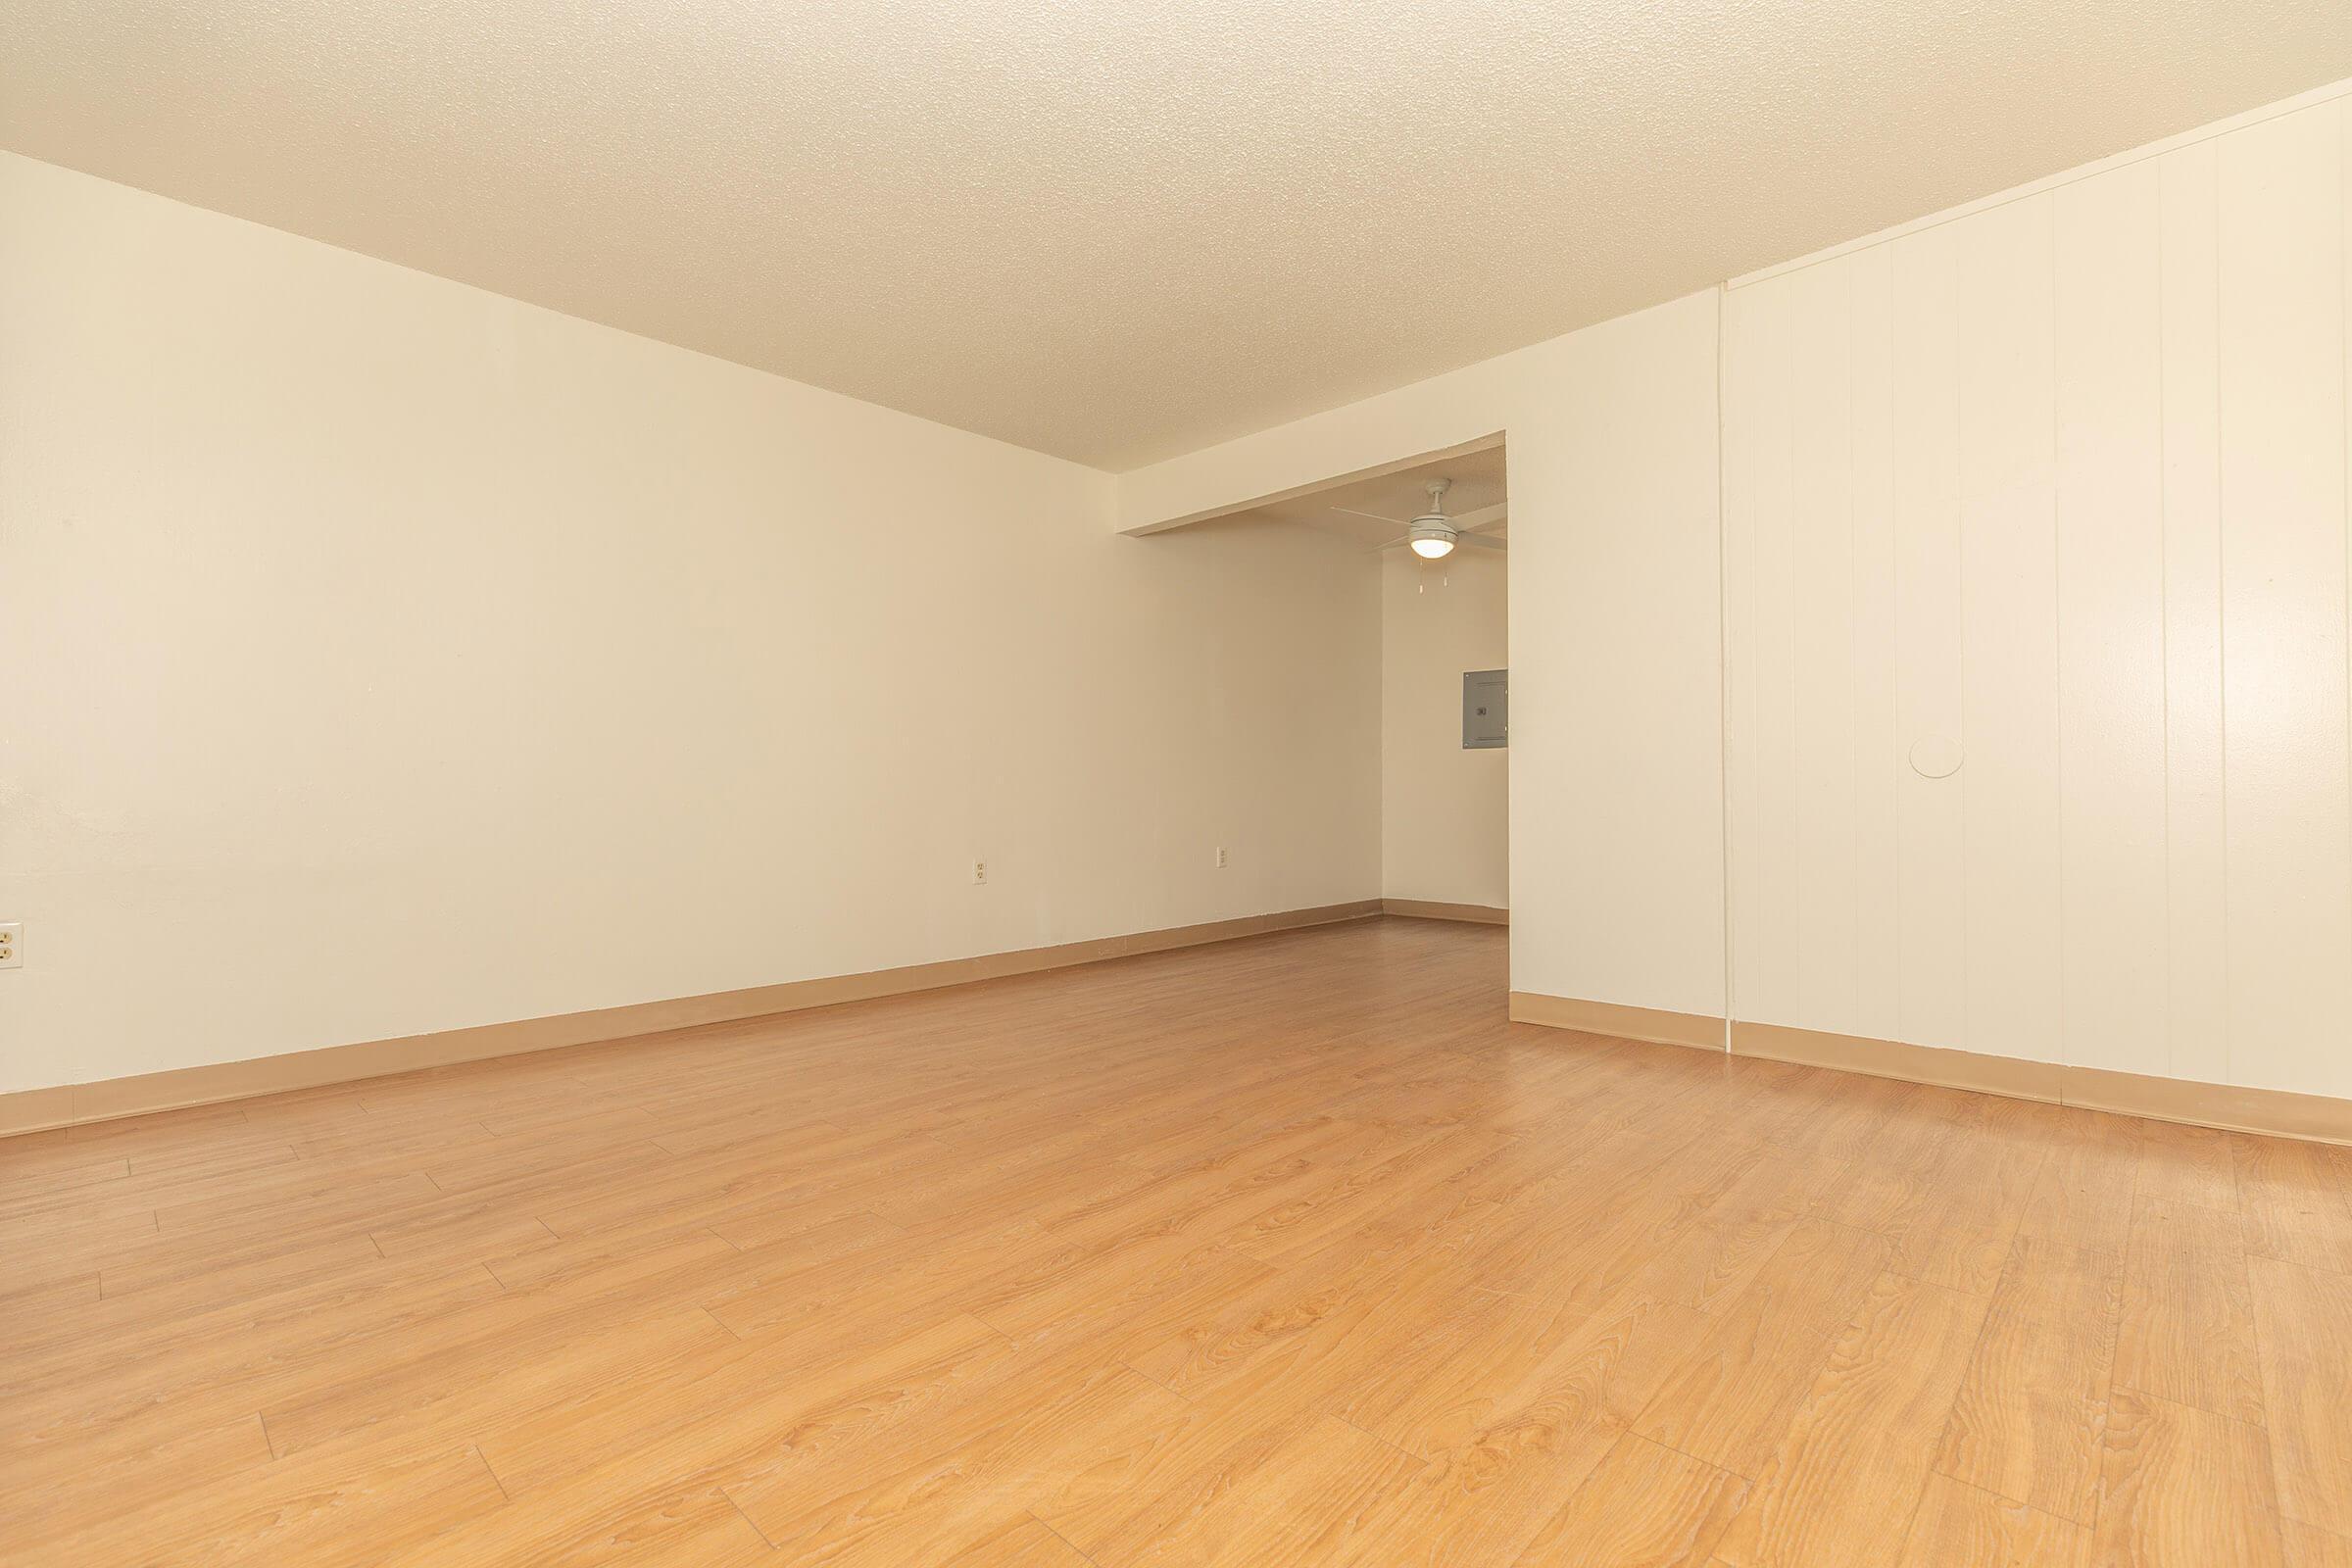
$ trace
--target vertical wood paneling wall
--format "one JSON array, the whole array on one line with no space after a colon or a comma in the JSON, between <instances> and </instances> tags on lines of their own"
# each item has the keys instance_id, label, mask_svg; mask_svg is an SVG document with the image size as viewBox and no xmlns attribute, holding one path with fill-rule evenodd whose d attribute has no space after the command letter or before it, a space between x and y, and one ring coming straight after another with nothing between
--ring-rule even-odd
<instances>
[{"instance_id":1,"label":"vertical wood paneling wall","mask_svg":"<svg viewBox=\"0 0 2352 1568\"><path fill-rule=\"evenodd\" d=\"M2347 574L2352 117L2337 98L1730 289L1723 350L1732 1014L1749 1020L2101 1068L2337 1096L2352 1095L2352 629ZM1912 763L1942 741L1960 748L1958 771L1933 779Z\"/></svg>"}]
</instances>

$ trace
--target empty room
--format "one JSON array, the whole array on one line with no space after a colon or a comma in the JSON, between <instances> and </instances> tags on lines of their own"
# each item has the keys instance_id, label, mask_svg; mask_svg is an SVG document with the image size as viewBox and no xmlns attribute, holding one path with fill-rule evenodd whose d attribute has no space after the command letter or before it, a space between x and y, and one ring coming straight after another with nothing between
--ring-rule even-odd
<instances>
[{"instance_id":1,"label":"empty room","mask_svg":"<svg viewBox=\"0 0 2352 1568\"><path fill-rule=\"evenodd\" d=\"M2332 0L1343 6L591 0L15 0L0 9L0 1563L10 1568L2352 1568L2352 9Z\"/></svg>"}]
</instances>

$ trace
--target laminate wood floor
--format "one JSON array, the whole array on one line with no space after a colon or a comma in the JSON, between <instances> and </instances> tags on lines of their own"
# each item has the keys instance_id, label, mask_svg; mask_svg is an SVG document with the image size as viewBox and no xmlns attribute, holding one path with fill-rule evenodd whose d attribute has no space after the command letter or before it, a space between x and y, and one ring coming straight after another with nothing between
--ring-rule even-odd
<instances>
[{"instance_id":1,"label":"laminate wood floor","mask_svg":"<svg viewBox=\"0 0 2352 1568\"><path fill-rule=\"evenodd\" d=\"M1391 919L0 1142L0 1557L14 1565L365 1564L1426 1565L2328 1565L2352 1564L2352 1153L1506 1023L1502 930Z\"/></svg>"}]
</instances>

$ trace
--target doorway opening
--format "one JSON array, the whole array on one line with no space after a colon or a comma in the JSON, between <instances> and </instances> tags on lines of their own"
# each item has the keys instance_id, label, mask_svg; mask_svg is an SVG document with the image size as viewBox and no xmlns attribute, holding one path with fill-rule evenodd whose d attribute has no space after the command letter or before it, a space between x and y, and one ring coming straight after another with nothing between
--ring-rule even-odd
<instances>
[{"instance_id":1,"label":"doorway opening","mask_svg":"<svg viewBox=\"0 0 2352 1568\"><path fill-rule=\"evenodd\" d=\"M1379 573L1381 726L1381 900L1390 912L1507 925L1509 908L1508 547L1507 468L1500 442L1370 475L1346 478L1248 510L1241 518L1303 525L1339 535L1363 551L1367 568Z\"/></svg>"}]
</instances>

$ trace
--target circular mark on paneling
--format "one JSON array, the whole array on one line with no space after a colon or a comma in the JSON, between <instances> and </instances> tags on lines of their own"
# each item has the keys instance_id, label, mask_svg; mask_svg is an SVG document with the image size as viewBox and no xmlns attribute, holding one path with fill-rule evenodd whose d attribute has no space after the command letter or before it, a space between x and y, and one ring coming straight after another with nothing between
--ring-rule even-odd
<instances>
[{"instance_id":1,"label":"circular mark on paneling","mask_svg":"<svg viewBox=\"0 0 2352 1568\"><path fill-rule=\"evenodd\" d=\"M1909 761L1914 770L1925 778L1939 779L1948 777L1962 766L1963 756L1960 744L1948 735L1929 734L1919 738L1910 749Z\"/></svg>"}]
</instances>

